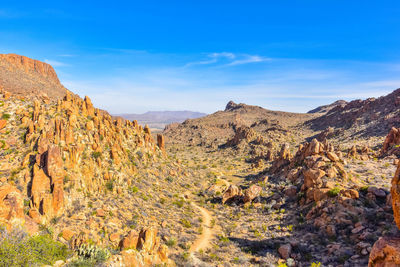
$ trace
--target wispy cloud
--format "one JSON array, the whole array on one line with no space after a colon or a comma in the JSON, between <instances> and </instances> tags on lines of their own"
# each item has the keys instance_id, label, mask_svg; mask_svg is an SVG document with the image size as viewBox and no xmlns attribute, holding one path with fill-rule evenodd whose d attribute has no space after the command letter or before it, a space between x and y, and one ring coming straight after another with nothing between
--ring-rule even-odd
<instances>
[{"instance_id":1,"label":"wispy cloud","mask_svg":"<svg viewBox=\"0 0 400 267\"><path fill-rule=\"evenodd\" d=\"M387 88L389 87L394 89L395 88L400 88L400 80L380 80L376 81L364 83L365 86L372 87L376 87L380 88L384 87Z\"/></svg>"},{"instance_id":2,"label":"wispy cloud","mask_svg":"<svg viewBox=\"0 0 400 267\"><path fill-rule=\"evenodd\" d=\"M69 58L72 57L76 57L76 55L72 54L61 54L57 56L60 57L65 57Z\"/></svg>"},{"instance_id":3,"label":"wispy cloud","mask_svg":"<svg viewBox=\"0 0 400 267\"><path fill-rule=\"evenodd\" d=\"M252 63L262 62L272 60L269 58L263 57L256 55L245 55L242 59L238 59L233 61L230 63L226 64L226 66L233 66L245 64Z\"/></svg>"},{"instance_id":4,"label":"wispy cloud","mask_svg":"<svg viewBox=\"0 0 400 267\"><path fill-rule=\"evenodd\" d=\"M89 95L97 106L107 110L112 113L140 113L152 110L194 110L210 113L223 108L229 100L260 106L273 110L280 110L296 112L305 112L318 106L331 103L338 99L351 100L359 98L378 97L400 87L400 71L393 68L394 63L376 62L357 62L303 59L277 58L270 59L261 55L225 52L204 54L196 59L191 55L178 56L169 54L139 53L126 53L122 54L118 51L108 57L91 55L83 59L81 55L76 58L64 59L68 63L76 59L87 63L82 71L82 64L75 63L73 68L61 68L67 75L59 72L61 80L66 87L82 96ZM99 72L97 64L100 60L108 68ZM96 70L90 75L80 75L87 70ZM181 62L189 62L184 69ZM266 64L257 64L257 62L266 62Z\"/></svg>"},{"instance_id":5,"label":"wispy cloud","mask_svg":"<svg viewBox=\"0 0 400 267\"><path fill-rule=\"evenodd\" d=\"M234 66L252 63L262 62L271 60L270 58L264 57L257 55L240 54L236 54L228 52L222 52L218 53L211 53L207 55L206 59L201 60L187 63L184 67L189 67L199 65L210 65L212 64L220 66Z\"/></svg>"},{"instance_id":6,"label":"wispy cloud","mask_svg":"<svg viewBox=\"0 0 400 267\"><path fill-rule=\"evenodd\" d=\"M47 59L45 59L44 62L53 66L54 67L61 67L68 66L70 65L59 61Z\"/></svg>"}]
</instances>

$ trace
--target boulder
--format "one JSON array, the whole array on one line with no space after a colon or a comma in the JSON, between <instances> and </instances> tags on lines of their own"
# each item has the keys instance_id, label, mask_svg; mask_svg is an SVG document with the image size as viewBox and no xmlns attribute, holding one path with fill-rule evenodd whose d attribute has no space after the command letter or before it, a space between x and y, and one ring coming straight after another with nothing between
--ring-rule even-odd
<instances>
[{"instance_id":1,"label":"boulder","mask_svg":"<svg viewBox=\"0 0 400 267\"><path fill-rule=\"evenodd\" d=\"M284 244L286 245L281 245L278 250L278 251L280 255L283 259L287 259L291 257L290 256L292 248L290 244Z\"/></svg>"},{"instance_id":2,"label":"boulder","mask_svg":"<svg viewBox=\"0 0 400 267\"><path fill-rule=\"evenodd\" d=\"M336 153L332 152L327 152L326 155L330 160L335 162L340 160L338 156L337 157Z\"/></svg>"},{"instance_id":3,"label":"boulder","mask_svg":"<svg viewBox=\"0 0 400 267\"><path fill-rule=\"evenodd\" d=\"M228 201L232 200L232 199L241 195L241 191L238 187L234 185L230 185L227 190L223 193L222 200L222 202L223 204Z\"/></svg>"},{"instance_id":4,"label":"boulder","mask_svg":"<svg viewBox=\"0 0 400 267\"><path fill-rule=\"evenodd\" d=\"M370 253L368 267L377 267L396 266L400 266L400 238L396 237L380 237L374 244Z\"/></svg>"},{"instance_id":5,"label":"boulder","mask_svg":"<svg viewBox=\"0 0 400 267\"><path fill-rule=\"evenodd\" d=\"M262 190L263 189L259 186L257 185L253 185L246 189L244 193L244 197L243 199L244 203L246 203L250 202L254 199L259 196Z\"/></svg>"}]
</instances>

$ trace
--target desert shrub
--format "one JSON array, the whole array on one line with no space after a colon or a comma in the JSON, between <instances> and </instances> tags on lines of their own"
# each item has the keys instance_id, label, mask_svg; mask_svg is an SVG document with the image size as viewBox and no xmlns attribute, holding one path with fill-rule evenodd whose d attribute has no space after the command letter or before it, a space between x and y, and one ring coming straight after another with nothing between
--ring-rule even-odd
<instances>
[{"instance_id":1,"label":"desert shrub","mask_svg":"<svg viewBox=\"0 0 400 267\"><path fill-rule=\"evenodd\" d=\"M101 157L102 153L101 155L101 152L92 152L92 158L96 159Z\"/></svg>"},{"instance_id":2,"label":"desert shrub","mask_svg":"<svg viewBox=\"0 0 400 267\"><path fill-rule=\"evenodd\" d=\"M184 204L184 200L183 199L179 199L175 201L174 200L173 204L180 208L182 208Z\"/></svg>"},{"instance_id":3,"label":"desert shrub","mask_svg":"<svg viewBox=\"0 0 400 267\"><path fill-rule=\"evenodd\" d=\"M138 187L134 186L133 186L130 188L132 193L135 193L139 191Z\"/></svg>"},{"instance_id":4,"label":"desert shrub","mask_svg":"<svg viewBox=\"0 0 400 267\"><path fill-rule=\"evenodd\" d=\"M114 180L110 180L106 182L105 186L109 191L113 191L114 185Z\"/></svg>"},{"instance_id":5,"label":"desert shrub","mask_svg":"<svg viewBox=\"0 0 400 267\"><path fill-rule=\"evenodd\" d=\"M11 117L11 115L7 113L5 113L2 115L2 119L7 120Z\"/></svg>"},{"instance_id":6,"label":"desert shrub","mask_svg":"<svg viewBox=\"0 0 400 267\"><path fill-rule=\"evenodd\" d=\"M339 194L341 190L340 188L336 187L332 188L332 189L328 191L328 195L331 197L335 197L335 196L339 195Z\"/></svg>"},{"instance_id":7,"label":"desert shrub","mask_svg":"<svg viewBox=\"0 0 400 267\"><path fill-rule=\"evenodd\" d=\"M166 240L166 245L169 247L174 247L176 244L177 243L175 238L171 237L167 242Z\"/></svg>"},{"instance_id":8,"label":"desert shrub","mask_svg":"<svg viewBox=\"0 0 400 267\"><path fill-rule=\"evenodd\" d=\"M181 222L183 225L183 226L187 228L191 228L192 226L190 221L186 219L182 219Z\"/></svg>"},{"instance_id":9,"label":"desert shrub","mask_svg":"<svg viewBox=\"0 0 400 267\"><path fill-rule=\"evenodd\" d=\"M51 265L58 260L65 260L71 253L65 245L52 239L50 235L39 235L31 237L21 230L16 230L9 232L4 230L1 231L0 244L0 266L20 266Z\"/></svg>"},{"instance_id":10,"label":"desert shrub","mask_svg":"<svg viewBox=\"0 0 400 267\"><path fill-rule=\"evenodd\" d=\"M77 251L78 257L72 261L69 265L70 266L78 267L95 266L101 265L103 263L110 257L110 252L106 249L100 248L94 245L85 245L87 244L80 246Z\"/></svg>"}]
</instances>

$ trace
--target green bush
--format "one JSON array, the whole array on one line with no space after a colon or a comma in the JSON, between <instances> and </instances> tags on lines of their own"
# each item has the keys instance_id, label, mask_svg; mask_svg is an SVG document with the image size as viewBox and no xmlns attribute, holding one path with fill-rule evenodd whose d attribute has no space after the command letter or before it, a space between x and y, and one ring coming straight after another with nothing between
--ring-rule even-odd
<instances>
[{"instance_id":1,"label":"green bush","mask_svg":"<svg viewBox=\"0 0 400 267\"><path fill-rule=\"evenodd\" d=\"M186 219L182 219L181 222L183 225L183 226L187 228L191 228L192 226L190 221Z\"/></svg>"},{"instance_id":2,"label":"green bush","mask_svg":"<svg viewBox=\"0 0 400 267\"><path fill-rule=\"evenodd\" d=\"M107 181L105 185L106 187L109 191L113 191L114 185L114 180L111 180Z\"/></svg>"},{"instance_id":3,"label":"green bush","mask_svg":"<svg viewBox=\"0 0 400 267\"><path fill-rule=\"evenodd\" d=\"M134 193L138 192L139 191L138 187L134 186L131 187L131 192Z\"/></svg>"},{"instance_id":4,"label":"green bush","mask_svg":"<svg viewBox=\"0 0 400 267\"><path fill-rule=\"evenodd\" d=\"M328 195L331 197L336 197L338 194L339 196L339 194L341 190L339 187L336 187L332 188L332 189L328 191Z\"/></svg>"},{"instance_id":5,"label":"green bush","mask_svg":"<svg viewBox=\"0 0 400 267\"><path fill-rule=\"evenodd\" d=\"M50 235L41 235L30 237L24 232L20 230L15 230L10 233L6 231L1 231L0 244L0 266L20 266L51 265L58 260L65 260L71 253L65 245L52 239Z\"/></svg>"},{"instance_id":6,"label":"green bush","mask_svg":"<svg viewBox=\"0 0 400 267\"><path fill-rule=\"evenodd\" d=\"M92 158L96 159L101 157L102 156L101 152L92 152Z\"/></svg>"},{"instance_id":7,"label":"green bush","mask_svg":"<svg viewBox=\"0 0 400 267\"><path fill-rule=\"evenodd\" d=\"M2 119L7 120L11 117L11 115L6 113L5 112L2 116Z\"/></svg>"}]
</instances>

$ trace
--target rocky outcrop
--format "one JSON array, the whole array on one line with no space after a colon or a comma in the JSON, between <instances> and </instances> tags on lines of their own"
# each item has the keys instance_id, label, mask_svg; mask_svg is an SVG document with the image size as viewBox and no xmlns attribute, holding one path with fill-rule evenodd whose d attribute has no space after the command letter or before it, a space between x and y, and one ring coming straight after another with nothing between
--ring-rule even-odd
<instances>
[{"instance_id":1,"label":"rocky outcrop","mask_svg":"<svg viewBox=\"0 0 400 267\"><path fill-rule=\"evenodd\" d=\"M253 141L257 136L256 132L251 128L250 127L242 126L243 127L238 127L235 132L235 136L227 142L226 146L236 146L242 142L242 141L249 142Z\"/></svg>"},{"instance_id":2,"label":"rocky outcrop","mask_svg":"<svg viewBox=\"0 0 400 267\"><path fill-rule=\"evenodd\" d=\"M27 96L38 97L40 96L44 99L59 99L63 97L67 91L61 84L52 66L46 63L23 56L12 54L0 54L0 87L12 93L17 94L23 97L29 97Z\"/></svg>"},{"instance_id":3,"label":"rocky outcrop","mask_svg":"<svg viewBox=\"0 0 400 267\"><path fill-rule=\"evenodd\" d=\"M399 148L400 142L400 129L393 127L389 132L384 141L383 146L380 153L381 156L392 155L390 154L400 155L400 146Z\"/></svg>"},{"instance_id":4,"label":"rocky outcrop","mask_svg":"<svg viewBox=\"0 0 400 267\"><path fill-rule=\"evenodd\" d=\"M33 174L31 182L30 194L31 198L31 208L37 211L44 216L42 222L43 222L61 214L62 214L64 205L64 191L63 186L64 173L63 162L61 158L61 152L59 147L54 145L50 145L48 140L41 139L39 149L40 153L36 156L36 162L33 167Z\"/></svg>"},{"instance_id":5,"label":"rocky outcrop","mask_svg":"<svg viewBox=\"0 0 400 267\"><path fill-rule=\"evenodd\" d=\"M157 145L160 149L161 150L165 153L165 139L163 135L161 134L157 134Z\"/></svg>"},{"instance_id":6,"label":"rocky outcrop","mask_svg":"<svg viewBox=\"0 0 400 267\"><path fill-rule=\"evenodd\" d=\"M397 168L396 172L392 180L391 185L391 190L392 204L395 222L400 230L400 163Z\"/></svg>"},{"instance_id":7,"label":"rocky outcrop","mask_svg":"<svg viewBox=\"0 0 400 267\"><path fill-rule=\"evenodd\" d=\"M307 203L313 201L320 201L329 197L328 192L335 187L335 181L340 181L342 184L347 178L347 174L342 163L343 161L343 156L341 152L336 150L329 142L321 143L317 139L313 139L310 143L306 143L299 146L298 150L294 156L291 157L288 145L283 146L277 159L273 162L272 166L269 170L270 173L277 174L284 177L293 183L298 184L305 197L300 203ZM338 192L345 189L341 187L336 189Z\"/></svg>"},{"instance_id":8,"label":"rocky outcrop","mask_svg":"<svg viewBox=\"0 0 400 267\"><path fill-rule=\"evenodd\" d=\"M58 101L55 110L45 110L45 104L39 100L34 101L32 116L23 117L27 128L25 143L38 151L32 162L32 172L28 190L31 201L29 213L34 220L41 223L47 222L51 219L62 214L66 205L64 187L67 185L63 182L66 175L65 169L73 173L73 180L68 182L68 188L78 190L83 193L92 194L101 192L108 181L112 180L113 187L119 183L123 186L123 178L134 174L135 166L131 163L134 159L133 150L146 152L147 160L152 160L152 157L165 153L164 140L162 136L158 137L158 143L154 142L149 127L141 128L137 123L120 119L114 120L109 114L94 107L89 97L82 99L68 92L63 99ZM119 175L113 174L108 171L102 171L111 167L120 169Z\"/></svg>"},{"instance_id":9,"label":"rocky outcrop","mask_svg":"<svg viewBox=\"0 0 400 267\"><path fill-rule=\"evenodd\" d=\"M176 266L168 257L168 248L164 245L160 245L160 239L157 235L157 229L153 228L146 228L148 229L143 229L138 233L135 231L130 231L127 236L122 239L120 245L121 249L123 249L121 253L112 257L108 262L108 266L152 266L156 265L171 266Z\"/></svg>"},{"instance_id":10,"label":"rocky outcrop","mask_svg":"<svg viewBox=\"0 0 400 267\"><path fill-rule=\"evenodd\" d=\"M269 172L274 173L278 172L280 170L289 164L293 156L292 155L288 144L283 144L281 147L281 149L277 156L273 162Z\"/></svg>"}]
</instances>

